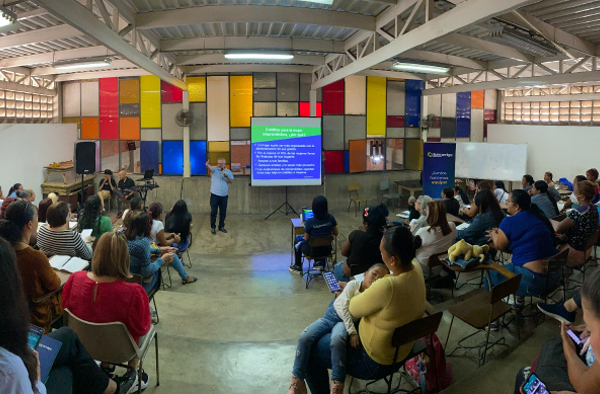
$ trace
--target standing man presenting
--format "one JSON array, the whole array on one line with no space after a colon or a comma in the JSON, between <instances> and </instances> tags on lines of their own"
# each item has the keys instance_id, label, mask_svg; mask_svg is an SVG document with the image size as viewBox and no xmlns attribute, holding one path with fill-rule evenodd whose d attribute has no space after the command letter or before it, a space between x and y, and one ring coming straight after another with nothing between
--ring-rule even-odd
<instances>
[{"instance_id":1,"label":"standing man presenting","mask_svg":"<svg viewBox=\"0 0 600 394\"><path fill-rule=\"evenodd\" d=\"M224 223L226 215L228 196L228 187L233 181L233 176L230 170L225 168L226 160L223 158L219 158L216 167L211 167L208 160L206 163L207 172L211 173L211 195L210 199L211 211L211 232L214 236L216 233L216 222L217 210L219 210L219 232L227 233L224 227Z\"/></svg>"}]
</instances>

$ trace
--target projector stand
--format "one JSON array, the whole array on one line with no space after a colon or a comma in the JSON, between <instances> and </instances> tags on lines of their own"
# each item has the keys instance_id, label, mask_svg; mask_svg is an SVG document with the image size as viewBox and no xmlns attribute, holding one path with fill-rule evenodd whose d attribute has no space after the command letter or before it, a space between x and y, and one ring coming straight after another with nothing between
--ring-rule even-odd
<instances>
[{"instance_id":1,"label":"projector stand","mask_svg":"<svg viewBox=\"0 0 600 394\"><path fill-rule=\"evenodd\" d=\"M286 215L286 216L292 213L292 211L295 215L299 216L292 206L288 203L288 188L286 185L285 190L285 202L282 204L275 210L267 216L264 220L265 220L269 219L272 215L279 211ZM283 211L282 208L286 208Z\"/></svg>"}]
</instances>

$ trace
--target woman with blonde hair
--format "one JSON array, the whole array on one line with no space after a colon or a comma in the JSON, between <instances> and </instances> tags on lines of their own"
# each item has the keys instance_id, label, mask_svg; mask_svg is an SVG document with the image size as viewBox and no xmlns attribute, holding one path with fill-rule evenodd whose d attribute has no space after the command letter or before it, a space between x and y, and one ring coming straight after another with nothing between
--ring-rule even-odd
<instances>
[{"instance_id":1,"label":"woman with blonde hair","mask_svg":"<svg viewBox=\"0 0 600 394\"><path fill-rule=\"evenodd\" d=\"M421 228L415 235L415 237L420 237L422 242L421 247L416 250L416 258L421 265L425 276L429 275L429 270L428 261L431 255L447 251L454 242L456 235L456 228L454 223L448 223L446 214L447 214L445 202L441 200L428 202L427 209L428 214L427 219L427 226Z\"/></svg>"}]
</instances>

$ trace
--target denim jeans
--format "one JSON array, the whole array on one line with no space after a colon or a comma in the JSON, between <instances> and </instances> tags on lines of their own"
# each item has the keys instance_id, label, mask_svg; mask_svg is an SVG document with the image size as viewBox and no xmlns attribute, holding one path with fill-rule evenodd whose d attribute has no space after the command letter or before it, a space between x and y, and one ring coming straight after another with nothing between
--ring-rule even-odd
<instances>
[{"instance_id":1,"label":"denim jeans","mask_svg":"<svg viewBox=\"0 0 600 394\"><path fill-rule=\"evenodd\" d=\"M331 379L344 382L346 375L346 359L348 336L346 329L343 322L336 313L332 301L323 317L310 324L299 336L294 364L292 374L298 378L305 379L309 358L311 355L311 350L316 342L325 335L329 333L332 370L332 375Z\"/></svg>"},{"instance_id":2,"label":"denim jeans","mask_svg":"<svg viewBox=\"0 0 600 394\"><path fill-rule=\"evenodd\" d=\"M171 246L178 249L179 251L183 251L187 249L189 245L189 237L185 240L180 241L182 242L176 243L172 243Z\"/></svg>"},{"instance_id":3,"label":"denim jeans","mask_svg":"<svg viewBox=\"0 0 600 394\"><path fill-rule=\"evenodd\" d=\"M171 267L173 267L181 278L182 279L184 280L188 278L188 276L189 276L184 267L183 264L179 258L176 254L174 254L172 264L171 262Z\"/></svg>"},{"instance_id":4,"label":"denim jeans","mask_svg":"<svg viewBox=\"0 0 600 394\"><path fill-rule=\"evenodd\" d=\"M521 297L534 296L538 296L546 291L547 279L547 275L534 272L526 268L512 264L508 264L503 267L511 272L522 275L518 290L516 291L516 295ZM495 271L489 270L491 280L493 285L496 285L506 280L507 278ZM553 289L556 287L560 279L560 273L555 273L548 280L548 290ZM488 282L486 277L485 286L486 290L489 290Z\"/></svg>"},{"instance_id":5,"label":"denim jeans","mask_svg":"<svg viewBox=\"0 0 600 394\"><path fill-rule=\"evenodd\" d=\"M312 394L330 394L328 370L332 367L331 334L326 334L311 348L306 374L306 378L307 384ZM377 379L382 378L392 371L392 366L379 364L370 358L361 344L358 349L347 345L346 368L347 374L362 380Z\"/></svg>"},{"instance_id":6,"label":"denim jeans","mask_svg":"<svg viewBox=\"0 0 600 394\"><path fill-rule=\"evenodd\" d=\"M344 272L343 267L345 263L346 262L340 262L334 266L333 272L335 277L338 282L341 281L347 282L351 280L350 279Z\"/></svg>"}]
</instances>

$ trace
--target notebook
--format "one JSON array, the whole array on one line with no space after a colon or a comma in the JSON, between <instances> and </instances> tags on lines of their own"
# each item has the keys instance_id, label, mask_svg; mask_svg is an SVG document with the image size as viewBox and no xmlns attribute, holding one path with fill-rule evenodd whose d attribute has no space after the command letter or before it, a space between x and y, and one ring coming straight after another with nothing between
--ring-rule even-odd
<instances>
[{"instance_id":1,"label":"notebook","mask_svg":"<svg viewBox=\"0 0 600 394\"><path fill-rule=\"evenodd\" d=\"M40 381L45 384L47 382L51 368L62 345L62 343L48 336L44 335L41 340L36 350L39 354L40 368Z\"/></svg>"},{"instance_id":2,"label":"notebook","mask_svg":"<svg viewBox=\"0 0 600 394\"><path fill-rule=\"evenodd\" d=\"M62 255L55 255L49 259L50 264L54 269L67 272L72 273L83 270L89 266L89 262L78 257L74 257Z\"/></svg>"}]
</instances>

